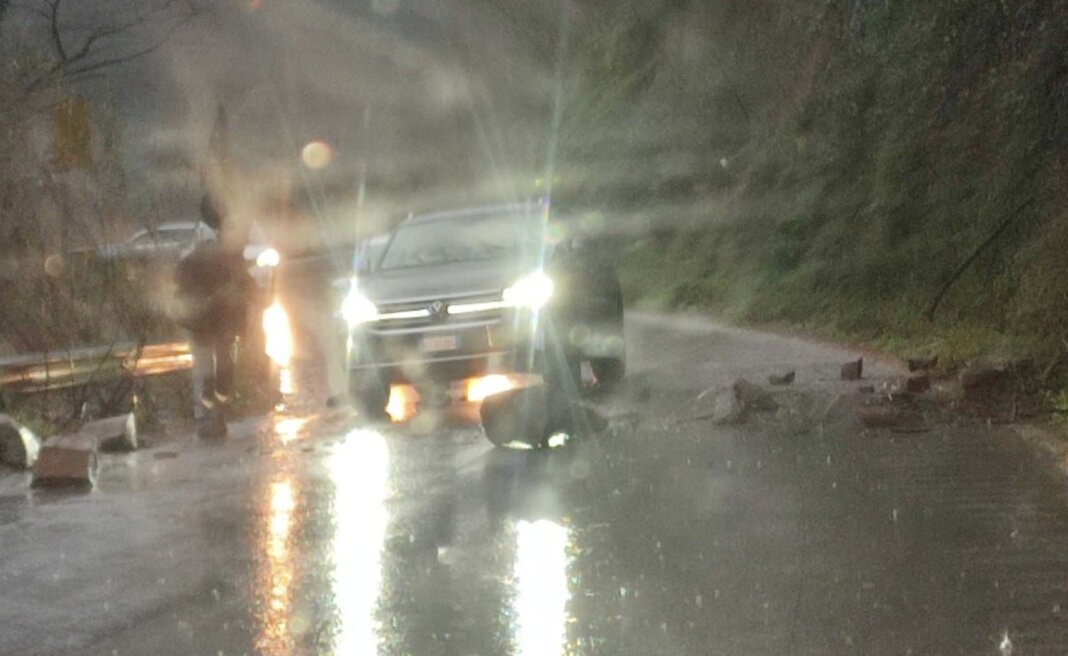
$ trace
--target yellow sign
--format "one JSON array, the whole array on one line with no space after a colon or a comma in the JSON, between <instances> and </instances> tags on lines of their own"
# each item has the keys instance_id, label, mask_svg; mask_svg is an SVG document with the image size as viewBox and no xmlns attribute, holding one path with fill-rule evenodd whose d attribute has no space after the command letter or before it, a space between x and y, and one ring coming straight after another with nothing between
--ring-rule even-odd
<instances>
[{"instance_id":1,"label":"yellow sign","mask_svg":"<svg viewBox=\"0 0 1068 656\"><path fill-rule=\"evenodd\" d=\"M53 143L55 154L55 163L61 170L88 169L92 163L91 141L92 143L91 104L88 99L75 96L71 96L55 104L52 109Z\"/></svg>"}]
</instances>

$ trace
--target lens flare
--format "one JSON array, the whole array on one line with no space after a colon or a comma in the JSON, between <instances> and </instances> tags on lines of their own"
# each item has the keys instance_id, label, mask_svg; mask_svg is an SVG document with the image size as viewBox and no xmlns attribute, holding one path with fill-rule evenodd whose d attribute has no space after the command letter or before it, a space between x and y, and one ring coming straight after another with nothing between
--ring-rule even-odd
<instances>
[{"instance_id":1,"label":"lens flare","mask_svg":"<svg viewBox=\"0 0 1068 656\"><path fill-rule=\"evenodd\" d=\"M538 310L548 302L554 293L554 283L544 272L539 270L522 278L503 292L503 299L505 303L512 306L528 308L532 310Z\"/></svg>"},{"instance_id":2,"label":"lens flare","mask_svg":"<svg viewBox=\"0 0 1068 656\"><path fill-rule=\"evenodd\" d=\"M44 261L44 270L47 275L54 278L58 278L62 276L64 271L64 264L63 257L58 254L51 254L46 257Z\"/></svg>"},{"instance_id":3,"label":"lens flare","mask_svg":"<svg viewBox=\"0 0 1068 656\"><path fill-rule=\"evenodd\" d=\"M260 267L277 267L280 263L281 258L279 252L273 248L267 248L258 255L256 259L256 265Z\"/></svg>"},{"instance_id":4,"label":"lens flare","mask_svg":"<svg viewBox=\"0 0 1068 656\"><path fill-rule=\"evenodd\" d=\"M508 391L514 388L515 384L508 376L499 374L493 374L478 378L468 381L466 393L466 397L468 401L475 403L481 402L490 396Z\"/></svg>"},{"instance_id":5,"label":"lens flare","mask_svg":"<svg viewBox=\"0 0 1068 656\"><path fill-rule=\"evenodd\" d=\"M354 280L351 284L351 288L342 303L341 310L342 316L351 329L356 326L365 323L372 322L378 319L378 308L358 290Z\"/></svg>"},{"instance_id":6,"label":"lens flare","mask_svg":"<svg viewBox=\"0 0 1068 656\"><path fill-rule=\"evenodd\" d=\"M301 159L306 167L313 170L320 170L325 168L330 165L333 157L333 153L331 147L323 141L313 141L305 145L301 153Z\"/></svg>"},{"instance_id":7,"label":"lens flare","mask_svg":"<svg viewBox=\"0 0 1068 656\"><path fill-rule=\"evenodd\" d=\"M293 352L293 338L288 315L277 298L272 305L265 310L263 317L263 327L266 339L265 352L272 361L280 367L287 368L292 360Z\"/></svg>"}]
</instances>

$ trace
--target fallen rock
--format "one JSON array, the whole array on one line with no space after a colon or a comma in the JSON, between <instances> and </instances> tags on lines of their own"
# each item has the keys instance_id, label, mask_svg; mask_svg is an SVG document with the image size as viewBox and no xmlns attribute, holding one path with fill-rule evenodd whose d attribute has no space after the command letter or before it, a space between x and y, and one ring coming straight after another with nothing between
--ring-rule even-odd
<instances>
[{"instance_id":1,"label":"fallen rock","mask_svg":"<svg viewBox=\"0 0 1068 656\"><path fill-rule=\"evenodd\" d=\"M853 410L856 417L866 428L885 428L897 431L912 432L925 429L922 415L916 411L898 406L886 405L862 405Z\"/></svg>"},{"instance_id":2,"label":"fallen rock","mask_svg":"<svg viewBox=\"0 0 1068 656\"><path fill-rule=\"evenodd\" d=\"M98 446L96 441L92 436L84 434L80 433L73 433L54 435L44 440L43 444L43 448L64 448L78 450L96 451Z\"/></svg>"},{"instance_id":3,"label":"fallen rock","mask_svg":"<svg viewBox=\"0 0 1068 656\"><path fill-rule=\"evenodd\" d=\"M98 460L96 450L96 441L90 436L79 434L55 436L46 440L33 469L33 486L80 486L91 487L95 485L98 468Z\"/></svg>"},{"instance_id":4,"label":"fallen rock","mask_svg":"<svg viewBox=\"0 0 1068 656\"><path fill-rule=\"evenodd\" d=\"M768 392L756 385L744 379L738 379L734 384L733 389L737 398L747 410L766 411L775 410L777 405Z\"/></svg>"},{"instance_id":5,"label":"fallen rock","mask_svg":"<svg viewBox=\"0 0 1068 656\"><path fill-rule=\"evenodd\" d=\"M138 438L134 413L129 413L90 422L82 426L80 433L94 439L99 450L107 452L114 451L128 452L138 449Z\"/></svg>"},{"instance_id":6,"label":"fallen rock","mask_svg":"<svg viewBox=\"0 0 1068 656\"><path fill-rule=\"evenodd\" d=\"M716 388L707 389L700 393L696 399L694 417L696 419L709 419L717 423L728 423L740 419L745 409L744 405L738 398L733 385L732 387Z\"/></svg>"},{"instance_id":7,"label":"fallen rock","mask_svg":"<svg viewBox=\"0 0 1068 656\"><path fill-rule=\"evenodd\" d=\"M705 389L696 399L695 406L694 419L710 419L717 423L727 423L739 420L749 411L774 411L778 406L769 393L760 387L744 379L739 379L729 387Z\"/></svg>"},{"instance_id":8,"label":"fallen rock","mask_svg":"<svg viewBox=\"0 0 1068 656\"><path fill-rule=\"evenodd\" d=\"M788 385L794 382L796 375L796 371L791 371L782 375L773 375L769 376L769 384L776 386L781 386Z\"/></svg>"},{"instance_id":9,"label":"fallen rock","mask_svg":"<svg viewBox=\"0 0 1068 656\"><path fill-rule=\"evenodd\" d=\"M1003 397L1012 393L1012 378L1006 370L982 365L973 365L960 373L960 384L965 400L972 402L985 402L995 398Z\"/></svg>"},{"instance_id":10,"label":"fallen rock","mask_svg":"<svg viewBox=\"0 0 1068 656\"><path fill-rule=\"evenodd\" d=\"M40 441L32 431L9 416L0 414L0 463L22 470L31 468L38 457L40 449Z\"/></svg>"},{"instance_id":11,"label":"fallen rock","mask_svg":"<svg viewBox=\"0 0 1068 656\"><path fill-rule=\"evenodd\" d=\"M907 364L909 372L928 371L935 368L938 364L939 359L938 354L929 358L907 358Z\"/></svg>"},{"instance_id":12,"label":"fallen rock","mask_svg":"<svg viewBox=\"0 0 1068 656\"><path fill-rule=\"evenodd\" d=\"M482 403L480 411L481 424L487 437L494 445L501 446L517 441L533 445L539 445L549 438L549 401L546 386L538 386L511 390L487 397Z\"/></svg>"},{"instance_id":13,"label":"fallen rock","mask_svg":"<svg viewBox=\"0 0 1068 656\"><path fill-rule=\"evenodd\" d=\"M908 378L904 387L906 391L912 394L922 394L930 390L931 386L931 382L929 376L923 375Z\"/></svg>"},{"instance_id":14,"label":"fallen rock","mask_svg":"<svg viewBox=\"0 0 1068 656\"><path fill-rule=\"evenodd\" d=\"M842 380L851 381L860 380L863 376L863 358L861 358L856 361L842 365L840 374Z\"/></svg>"}]
</instances>

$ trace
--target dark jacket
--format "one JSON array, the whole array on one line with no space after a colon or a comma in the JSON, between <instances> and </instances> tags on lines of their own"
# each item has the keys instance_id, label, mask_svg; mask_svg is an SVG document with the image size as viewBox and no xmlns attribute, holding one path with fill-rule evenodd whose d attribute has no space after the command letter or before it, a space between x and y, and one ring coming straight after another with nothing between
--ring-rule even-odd
<instances>
[{"instance_id":1,"label":"dark jacket","mask_svg":"<svg viewBox=\"0 0 1068 656\"><path fill-rule=\"evenodd\" d=\"M176 278L179 299L178 322L192 332L194 341L222 335L237 335L244 331L247 311L255 292L255 283L248 271L241 251L225 249L218 240L200 243L178 263Z\"/></svg>"}]
</instances>

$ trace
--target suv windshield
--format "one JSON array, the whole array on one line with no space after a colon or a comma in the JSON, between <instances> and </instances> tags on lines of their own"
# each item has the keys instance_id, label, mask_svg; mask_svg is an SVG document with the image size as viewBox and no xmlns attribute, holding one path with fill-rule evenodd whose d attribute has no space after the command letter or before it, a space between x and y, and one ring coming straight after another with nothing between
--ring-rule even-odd
<instances>
[{"instance_id":1,"label":"suv windshield","mask_svg":"<svg viewBox=\"0 0 1068 656\"><path fill-rule=\"evenodd\" d=\"M383 270L409 267L503 258L519 254L522 247L536 242L536 218L523 214L491 214L412 222L402 226L397 230L384 255L378 268Z\"/></svg>"}]
</instances>

